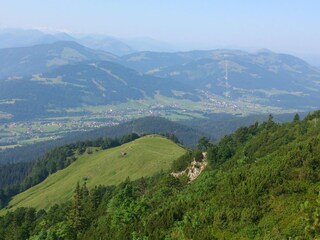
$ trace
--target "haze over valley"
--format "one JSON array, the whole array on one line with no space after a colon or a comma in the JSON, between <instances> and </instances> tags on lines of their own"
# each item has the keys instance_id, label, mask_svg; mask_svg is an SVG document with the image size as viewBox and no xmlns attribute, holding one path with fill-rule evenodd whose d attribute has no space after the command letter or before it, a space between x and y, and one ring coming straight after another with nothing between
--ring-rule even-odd
<instances>
[{"instance_id":1,"label":"haze over valley","mask_svg":"<svg viewBox=\"0 0 320 240\"><path fill-rule=\"evenodd\" d=\"M319 211L320 207L320 34L318 30L320 2L315 1L222 1L109 1L37 1L3 0L0 4L0 240L88 240L92 239L141 240L292 239L299 240L320 239Z\"/></svg>"},{"instance_id":2,"label":"haze over valley","mask_svg":"<svg viewBox=\"0 0 320 240\"><path fill-rule=\"evenodd\" d=\"M228 49L206 50L198 50L182 52L134 51L132 46L126 55L117 55L124 47L119 39L92 37L92 39L100 39L100 42L90 48L81 45L81 38L74 38L65 33L46 34L38 30L8 30L0 36L0 43L8 48L0 48L0 97L0 121L3 122L1 144L7 147L62 137L63 133L113 125L135 118L147 116L163 116L175 120L198 118L214 113L227 113L241 115L256 114L304 112L319 108L320 69L295 56L264 50L257 51L252 53L244 51ZM21 35L26 41L21 43Z\"/></svg>"}]
</instances>

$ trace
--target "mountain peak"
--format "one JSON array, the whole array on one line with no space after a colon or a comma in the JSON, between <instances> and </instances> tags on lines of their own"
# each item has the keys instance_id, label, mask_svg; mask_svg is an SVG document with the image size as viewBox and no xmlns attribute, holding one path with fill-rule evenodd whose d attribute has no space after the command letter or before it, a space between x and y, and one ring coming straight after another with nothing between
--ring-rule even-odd
<instances>
[{"instance_id":1,"label":"mountain peak","mask_svg":"<svg viewBox=\"0 0 320 240\"><path fill-rule=\"evenodd\" d=\"M274 52L269 49L265 48L261 48L263 49L259 49L259 50L255 52L258 54L274 54Z\"/></svg>"}]
</instances>

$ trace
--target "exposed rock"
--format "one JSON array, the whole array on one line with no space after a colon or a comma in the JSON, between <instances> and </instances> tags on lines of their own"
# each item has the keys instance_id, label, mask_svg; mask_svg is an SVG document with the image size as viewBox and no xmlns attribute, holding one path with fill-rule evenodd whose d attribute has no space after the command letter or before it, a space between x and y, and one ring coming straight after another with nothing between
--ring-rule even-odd
<instances>
[{"instance_id":1,"label":"exposed rock","mask_svg":"<svg viewBox=\"0 0 320 240\"><path fill-rule=\"evenodd\" d=\"M207 153L205 152L203 152L203 159L201 162L197 162L194 158L193 160L188 168L180 172L175 173L173 172L172 171L171 175L177 178L183 175L187 175L190 181L191 182L197 178L205 168L207 165L208 164L207 159Z\"/></svg>"}]
</instances>

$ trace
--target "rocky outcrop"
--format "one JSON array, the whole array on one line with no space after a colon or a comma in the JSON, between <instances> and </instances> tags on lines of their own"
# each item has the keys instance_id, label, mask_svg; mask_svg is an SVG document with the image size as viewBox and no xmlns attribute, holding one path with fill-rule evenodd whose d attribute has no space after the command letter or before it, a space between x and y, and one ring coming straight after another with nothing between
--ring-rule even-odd
<instances>
[{"instance_id":1,"label":"rocky outcrop","mask_svg":"<svg viewBox=\"0 0 320 240\"><path fill-rule=\"evenodd\" d=\"M183 171L175 173L173 172L170 174L175 177L179 177L183 175L187 175L190 181L191 182L197 178L205 168L207 165L208 164L206 155L208 154L205 152L203 152L203 160L200 162L199 162L194 159L193 160L188 168Z\"/></svg>"}]
</instances>

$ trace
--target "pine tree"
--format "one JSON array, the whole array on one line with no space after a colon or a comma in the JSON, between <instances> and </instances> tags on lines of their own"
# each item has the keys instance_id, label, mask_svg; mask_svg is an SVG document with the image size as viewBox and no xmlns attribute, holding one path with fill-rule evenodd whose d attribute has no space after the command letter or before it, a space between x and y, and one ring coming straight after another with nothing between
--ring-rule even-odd
<instances>
[{"instance_id":1,"label":"pine tree","mask_svg":"<svg viewBox=\"0 0 320 240\"><path fill-rule=\"evenodd\" d=\"M83 195L82 193L83 187L81 188L78 182L74 193L72 205L69 217L71 225L72 226L75 233L83 231L85 228L85 220L83 204Z\"/></svg>"},{"instance_id":2,"label":"pine tree","mask_svg":"<svg viewBox=\"0 0 320 240\"><path fill-rule=\"evenodd\" d=\"M87 186L86 187L86 182L84 182L84 183L80 190L81 196L83 198L85 198L89 196L89 192Z\"/></svg>"},{"instance_id":3,"label":"pine tree","mask_svg":"<svg viewBox=\"0 0 320 240\"><path fill-rule=\"evenodd\" d=\"M300 117L298 113L296 113L293 119L294 122L299 122L300 121Z\"/></svg>"}]
</instances>

